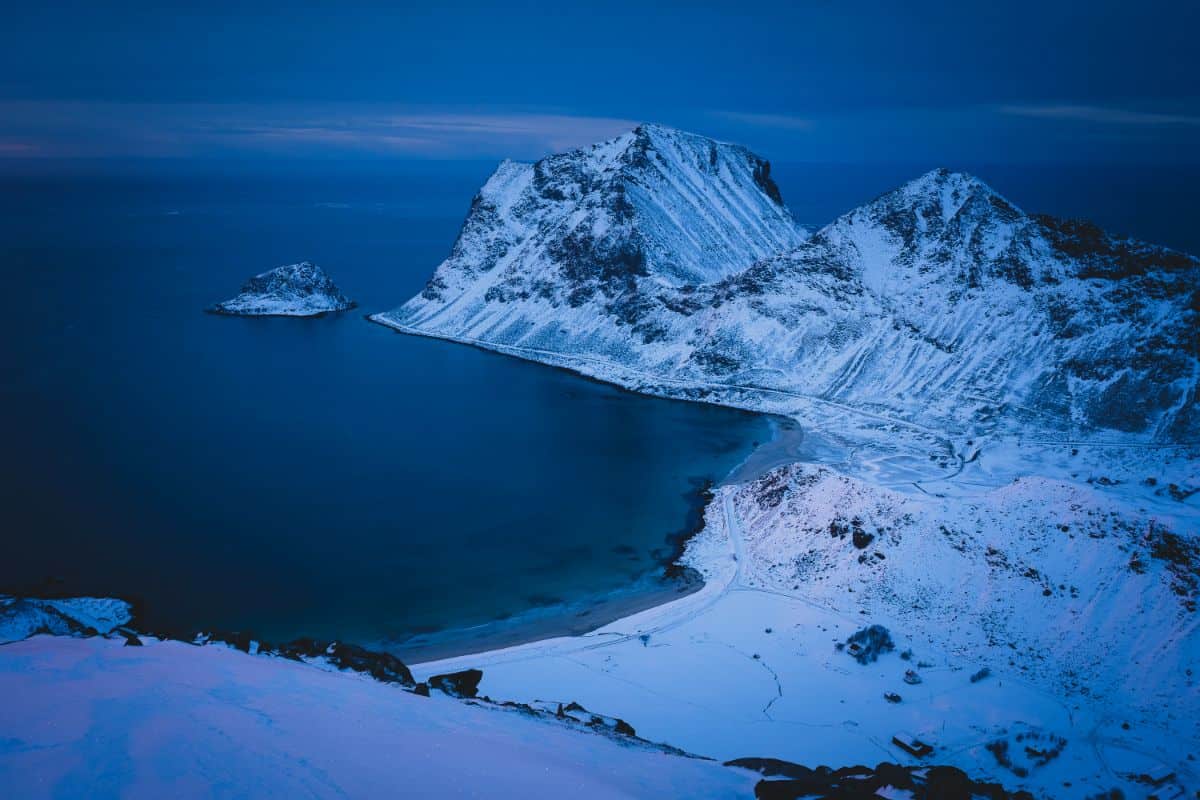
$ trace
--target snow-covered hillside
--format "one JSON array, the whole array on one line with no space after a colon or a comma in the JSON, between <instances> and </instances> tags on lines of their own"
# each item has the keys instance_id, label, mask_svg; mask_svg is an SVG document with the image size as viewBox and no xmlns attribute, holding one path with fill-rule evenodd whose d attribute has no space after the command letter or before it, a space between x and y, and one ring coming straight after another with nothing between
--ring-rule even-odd
<instances>
[{"instance_id":1,"label":"snow-covered hillside","mask_svg":"<svg viewBox=\"0 0 1200 800\"><path fill-rule=\"evenodd\" d=\"M843 216L809 238L789 221L763 161L738 148L658 127L645 126L613 141L527 165L504 163L478 196L453 251L418 298L372 319L405 331L450 338L573 369L639 390L787 413L816 426L849 410L883 421L936 429L953 438L976 437L1001 428L1069 430L1078 434L1104 430L1160 442L1196 441L1200 436L1196 398L1200 367L1200 261L1178 252L1109 235L1088 224L1026 214L973 176L936 170Z\"/></svg>"},{"instance_id":2,"label":"snow-covered hillside","mask_svg":"<svg viewBox=\"0 0 1200 800\"><path fill-rule=\"evenodd\" d=\"M757 775L631 742L583 732L514 711L470 704L438 694L426 698L356 675L326 671L289 660L244 654L231 648L146 639L142 647L125 647L119 639L39 637L0 647L0 794L9 798L92 797L158 798L259 797L545 797L612 798L684 796L702 798L752 797Z\"/></svg>"},{"instance_id":3,"label":"snow-covered hillside","mask_svg":"<svg viewBox=\"0 0 1200 800\"><path fill-rule=\"evenodd\" d=\"M814 464L782 466L747 484L721 487L706 510L705 527L688 545L683 562L703 573L706 585L694 595L613 623L584 637L564 638L412 667L417 676L472 666L483 668L481 691L516 699L570 697L636 723L639 734L723 759L755 754L808 764L871 763L879 757L909 765L932 761L1045 798L1185 796L1200 786L1194 755L1200 745L1200 655L1196 606L1200 565L1193 507L1154 486L1032 478L961 497L894 492ZM877 625L887 632L877 653L855 652L856 635ZM912 756L892 739L904 732L934 747L927 760Z\"/></svg>"},{"instance_id":4,"label":"snow-covered hillside","mask_svg":"<svg viewBox=\"0 0 1200 800\"><path fill-rule=\"evenodd\" d=\"M312 316L354 308L356 304L344 296L330 278L320 267L307 261L279 267L251 278L242 286L240 294L209 309L213 313L231 315L262 316Z\"/></svg>"},{"instance_id":5,"label":"snow-covered hillside","mask_svg":"<svg viewBox=\"0 0 1200 800\"><path fill-rule=\"evenodd\" d=\"M748 586L798 592L823 606L872 620L885 617L913 641L926 643L962 663L1000 668L1064 697L1083 695L1143 724L1163 724L1174 707L1200 713L1200 686L1192 676L1199 668L1197 603L1200 599L1200 544L1194 536L1195 509L1171 499L1151 504L1130 502L1124 491L1032 476L966 499L893 492L815 465L796 464L775 470L749 484L728 490L742 531L742 579ZM693 543L698 552L708 547L705 538L727 536L719 520ZM1200 742L1199 717L1188 713L1185 734Z\"/></svg>"}]
</instances>

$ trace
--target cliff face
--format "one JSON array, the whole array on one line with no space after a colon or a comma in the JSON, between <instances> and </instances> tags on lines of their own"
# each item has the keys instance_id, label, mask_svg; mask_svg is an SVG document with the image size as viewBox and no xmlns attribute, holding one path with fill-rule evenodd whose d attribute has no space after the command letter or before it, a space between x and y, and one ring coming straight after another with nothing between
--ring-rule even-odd
<instances>
[{"instance_id":1,"label":"cliff face","mask_svg":"<svg viewBox=\"0 0 1200 800\"><path fill-rule=\"evenodd\" d=\"M1088 224L1026 214L973 176L936 170L839 218L810 237L790 220L764 161L741 148L662 128L645 126L618 139L527 165L505 162L478 195L458 240L421 295L375 320L414 332L458 339L565 366L624 385L797 414L813 404L835 404L903 422L973 435L1002 425L1087 431L1106 429L1162 442L1200 439L1196 394L1200 366L1200 261L1175 251L1109 235Z\"/></svg>"}]
</instances>

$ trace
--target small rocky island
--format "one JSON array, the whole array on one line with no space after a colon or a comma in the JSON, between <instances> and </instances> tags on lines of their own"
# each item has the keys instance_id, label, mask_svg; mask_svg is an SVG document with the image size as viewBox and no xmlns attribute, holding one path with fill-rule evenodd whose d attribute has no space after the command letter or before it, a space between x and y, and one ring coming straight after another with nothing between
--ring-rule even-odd
<instances>
[{"instance_id":1,"label":"small rocky island","mask_svg":"<svg viewBox=\"0 0 1200 800\"><path fill-rule=\"evenodd\" d=\"M300 263L283 266L252 277L242 286L240 295L207 309L211 313L229 315L260 316L315 316L354 308L357 304L347 298L320 267L306 261Z\"/></svg>"}]
</instances>

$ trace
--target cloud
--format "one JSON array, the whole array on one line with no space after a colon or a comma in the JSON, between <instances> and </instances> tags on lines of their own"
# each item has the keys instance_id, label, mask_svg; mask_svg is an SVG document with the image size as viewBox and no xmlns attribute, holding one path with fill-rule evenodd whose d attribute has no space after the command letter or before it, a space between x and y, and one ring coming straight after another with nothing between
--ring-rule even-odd
<instances>
[{"instance_id":1,"label":"cloud","mask_svg":"<svg viewBox=\"0 0 1200 800\"><path fill-rule=\"evenodd\" d=\"M39 151L38 145L32 143L19 141L0 140L0 157L27 156L36 155Z\"/></svg>"},{"instance_id":2,"label":"cloud","mask_svg":"<svg viewBox=\"0 0 1200 800\"><path fill-rule=\"evenodd\" d=\"M618 118L543 112L467 110L413 110L377 104L261 104L149 104L37 102L0 104L0 141L25 142L29 148L0 147L0 157L37 154L64 156L189 156L226 154L330 156L377 155L435 158L532 158L610 138L636 126L636 121Z\"/></svg>"},{"instance_id":3,"label":"cloud","mask_svg":"<svg viewBox=\"0 0 1200 800\"><path fill-rule=\"evenodd\" d=\"M997 107L999 113L1010 115L1046 119L1075 121L1119 125L1150 126L1168 126L1172 125L1195 126L1200 125L1200 116L1171 113L1164 113L1100 106L1063 104L1061 105L1009 105Z\"/></svg>"},{"instance_id":4,"label":"cloud","mask_svg":"<svg viewBox=\"0 0 1200 800\"><path fill-rule=\"evenodd\" d=\"M814 125L813 119L789 114L762 113L728 111L714 111L712 116L728 121L754 127L779 129L784 130L810 130Z\"/></svg>"},{"instance_id":5,"label":"cloud","mask_svg":"<svg viewBox=\"0 0 1200 800\"><path fill-rule=\"evenodd\" d=\"M539 156L549 152L581 146L612 137L632 128L638 123L631 120L558 114L518 113L392 113L385 110L343 112L339 114L302 114L253 125L209 132L212 137L251 146L285 145L356 149L382 153L395 152L424 156L497 155L516 153L526 156Z\"/></svg>"}]
</instances>

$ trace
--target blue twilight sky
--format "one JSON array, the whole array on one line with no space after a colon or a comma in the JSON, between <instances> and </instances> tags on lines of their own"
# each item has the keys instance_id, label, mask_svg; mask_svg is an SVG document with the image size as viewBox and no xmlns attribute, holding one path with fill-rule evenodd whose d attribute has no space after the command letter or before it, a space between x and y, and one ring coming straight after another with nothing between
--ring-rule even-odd
<instances>
[{"instance_id":1,"label":"blue twilight sky","mask_svg":"<svg viewBox=\"0 0 1200 800\"><path fill-rule=\"evenodd\" d=\"M45 1L7 9L0 31L0 158L10 162L68 158L234 158L431 159L528 158L607 137L645 119L742 142L778 161L854 162L1189 163L1200 161L1200 3L1192 2L855 2L614 2L262 3Z\"/></svg>"}]
</instances>

